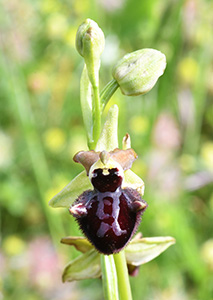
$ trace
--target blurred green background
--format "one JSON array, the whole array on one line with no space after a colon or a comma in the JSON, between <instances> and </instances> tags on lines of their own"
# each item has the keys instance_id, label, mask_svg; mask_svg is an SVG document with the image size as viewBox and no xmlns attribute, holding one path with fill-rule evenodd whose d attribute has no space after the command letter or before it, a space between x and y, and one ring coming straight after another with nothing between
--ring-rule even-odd
<instances>
[{"instance_id":1,"label":"blurred green background","mask_svg":"<svg viewBox=\"0 0 213 300\"><path fill-rule=\"evenodd\" d=\"M144 236L174 236L177 243L151 262L141 267L139 276L131 279L134 300L186 300L213 300L213 139L213 2L209 0L172 0L166 1L142 0L36 0L0 0L0 224L1 228L0 267L0 299L10 300L44 300L48 299L63 300L103 300L102 288L100 279L61 284L61 274L67 262L78 255L77 251L60 243L60 238L69 235L81 235L73 219L65 209L54 210L48 206L48 200L81 171L82 167L71 160L76 151L86 149L86 137L82 123L79 98L79 84L83 61L75 49L75 36L78 26L87 18L94 19L105 33L106 47L102 57L102 67L100 73L102 89L111 78L111 70L114 63L126 53L143 48L156 48L167 55L167 69L151 92L144 96L126 97L118 90L110 102L119 104L119 133L120 141L126 132L130 133L133 147L139 156L132 169L145 180L146 187L144 199L150 204L139 227Z\"/></svg>"}]
</instances>

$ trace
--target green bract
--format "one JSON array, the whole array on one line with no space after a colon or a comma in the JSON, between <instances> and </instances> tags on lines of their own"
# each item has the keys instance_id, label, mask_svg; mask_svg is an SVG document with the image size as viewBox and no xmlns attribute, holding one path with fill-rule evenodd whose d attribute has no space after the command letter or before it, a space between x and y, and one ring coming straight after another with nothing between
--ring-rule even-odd
<instances>
[{"instance_id":1,"label":"green bract","mask_svg":"<svg viewBox=\"0 0 213 300\"><path fill-rule=\"evenodd\" d=\"M164 54L159 51L152 49L143 49L128 54L118 61L118 62L114 67L112 71L112 75L119 85L121 89L122 93L128 96L134 96L144 94L151 90L160 76L162 75L165 69L166 65L166 58Z\"/></svg>"},{"instance_id":2,"label":"green bract","mask_svg":"<svg viewBox=\"0 0 213 300\"><path fill-rule=\"evenodd\" d=\"M81 237L69 237L61 239L61 243L73 246L82 253L79 257L70 262L65 269L63 275L63 281L70 281L91 278L96 278L102 276L101 267L100 255L86 239ZM131 270L154 259L167 249L169 247L175 243L175 239L171 237L162 237L142 238L140 232L129 244L124 251L129 270ZM114 274L113 270L109 270L108 274L109 278ZM109 268L113 267L112 262L108 264ZM108 256L109 258L112 256Z\"/></svg>"},{"instance_id":3,"label":"green bract","mask_svg":"<svg viewBox=\"0 0 213 300\"><path fill-rule=\"evenodd\" d=\"M100 256L97 251L93 250L89 250L91 251L85 253L78 257L67 265L63 273L62 278L63 282L70 281L85 279L92 278L96 278L101 276L100 261Z\"/></svg>"}]
</instances>

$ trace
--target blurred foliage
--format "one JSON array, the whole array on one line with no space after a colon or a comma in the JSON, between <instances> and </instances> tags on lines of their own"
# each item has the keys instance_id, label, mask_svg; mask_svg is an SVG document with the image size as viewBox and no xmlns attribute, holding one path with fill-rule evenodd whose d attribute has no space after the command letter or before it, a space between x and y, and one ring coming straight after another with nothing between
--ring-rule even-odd
<instances>
[{"instance_id":1,"label":"blurred foliage","mask_svg":"<svg viewBox=\"0 0 213 300\"><path fill-rule=\"evenodd\" d=\"M102 88L111 78L111 70L114 63L126 53L142 48L156 48L167 55L167 68L157 85L148 95L136 97L124 97L118 90L109 104L116 102L120 106L119 129L120 141L126 132L130 133L133 147L139 156L133 167L134 172L143 178L146 184L145 199L149 205L140 227L144 236L170 235L176 238L177 244L153 261L141 267L139 275L131 280L134 300L151 299L157 300L172 299L213 299L213 236L213 142L212 138L213 126L213 2L206 0L172 0L166 1L114 0L62 0L22 0L1 0L0 5L0 208L1 241L0 256L0 299L11 300L18 299L29 300L46 299L103 300L101 280L89 280L72 284L62 284L60 278L64 263L78 254L59 243L61 236L81 234L66 210L52 210L48 205L48 200L74 177L82 168L71 160L76 151L86 149L86 137L82 123L79 98L79 84L83 61L75 49L75 34L78 26L86 18L94 19L104 31L106 38L106 48L102 56L101 81Z\"/></svg>"}]
</instances>

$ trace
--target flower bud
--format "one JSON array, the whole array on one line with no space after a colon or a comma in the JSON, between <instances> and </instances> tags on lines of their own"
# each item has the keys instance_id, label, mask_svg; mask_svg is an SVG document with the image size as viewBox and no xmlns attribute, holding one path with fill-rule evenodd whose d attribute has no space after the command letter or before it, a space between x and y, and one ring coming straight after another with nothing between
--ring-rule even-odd
<instances>
[{"instance_id":1,"label":"flower bud","mask_svg":"<svg viewBox=\"0 0 213 300\"><path fill-rule=\"evenodd\" d=\"M103 52L104 48L105 41L104 40L104 35L102 31L99 27L97 23L90 19L86 19L79 27L77 32L76 39L76 47L80 55L84 57L87 55L87 51L95 51L97 56L98 56Z\"/></svg>"},{"instance_id":2,"label":"flower bud","mask_svg":"<svg viewBox=\"0 0 213 300\"><path fill-rule=\"evenodd\" d=\"M166 56L159 51L152 49L143 49L128 54L118 61L118 62L114 67L112 71L112 75L119 85L123 94L128 96L132 96L141 95L146 93L150 91L164 71L166 66Z\"/></svg>"},{"instance_id":3,"label":"flower bud","mask_svg":"<svg viewBox=\"0 0 213 300\"><path fill-rule=\"evenodd\" d=\"M105 42L104 35L102 31L99 27L97 23L90 19L86 19L79 27L77 32L76 39L76 47L80 55L84 57L88 72L88 75L92 85L97 85L98 79L97 77L100 65L100 56L104 49Z\"/></svg>"}]
</instances>

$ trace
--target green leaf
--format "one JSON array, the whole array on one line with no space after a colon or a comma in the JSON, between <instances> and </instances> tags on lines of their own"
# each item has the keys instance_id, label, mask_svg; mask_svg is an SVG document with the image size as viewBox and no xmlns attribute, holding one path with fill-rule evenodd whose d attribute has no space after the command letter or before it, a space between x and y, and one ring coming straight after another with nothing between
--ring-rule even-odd
<instances>
[{"instance_id":1,"label":"green leaf","mask_svg":"<svg viewBox=\"0 0 213 300\"><path fill-rule=\"evenodd\" d=\"M80 94L81 106L83 118L84 123L86 132L87 134L89 143L92 143L93 141L93 118L92 99L92 88L88 75L87 70L85 65L84 68L82 72L80 86Z\"/></svg>"},{"instance_id":2,"label":"green leaf","mask_svg":"<svg viewBox=\"0 0 213 300\"><path fill-rule=\"evenodd\" d=\"M94 249L81 255L69 263L66 267L63 273L62 278L63 282L86 279L93 278L97 278L101 276L100 259L100 254Z\"/></svg>"},{"instance_id":3,"label":"green leaf","mask_svg":"<svg viewBox=\"0 0 213 300\"><path fill-rule=\"evenodd\" d=\"M76 199L85 191L89 189L93 189L92 185L87 175L86 176L86 171L84 171L79 174L67 185L57 194L49 201L49 205L55 208L60 207L62 207L69 208Z\"/></svg>"},{"instance_id":4,"label":"green leaf","mask_svg":"<svg viewBox=\"0 0 213 300\"><path fill-rule=\"evenodd\" d=\"M114 261L113 255L105 256L107 255L101 255L101 262L102 278L103 282L104 294L106 300L119 300L117 282L117 276L116 269Z\"/></svg>"},{"instance_id":5,"label":"green leaf","mask_svg":"<svg viewBox=\"0 0 213 300\"><path fill-rule=\"evenodd\" d=\"M132 240L129 245L125 248L125 254L128 265L129 264L136 266L146 263L150 261L159 255L163 252L169 247L175 243L175 239L172 237L152 237L150 238L144 238Z\"/></svg>"},{"instance_id":6,"label":"green leaf","mask_svg":"<svg viewBox=\"0 0 213 300\"><path fill-rule=\"evenodd\" d=\"M97 143L95 151L102 151L104 150L110 152L108 151L112 151L116 148L118 148L118 107L117 105L113 105L109 110L108 113L107 118L102 131L99 139Z\"/></svg>"},{"instance_id":7,"label":"green leaf","mask_svg":"<svg viewBox=\"0 0 213 300\"><path fill-rule=\"evenodd\" d=\"M78 237L68 236L70 237L65 237L61 239L61 243L68 245L73 246L79 251L83 253L85 253L89 251L93 248L95 248L92 245L86 238L82 237Z\"/></svg>"}]
</instances>

